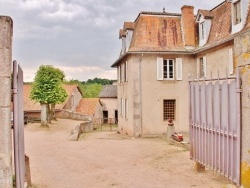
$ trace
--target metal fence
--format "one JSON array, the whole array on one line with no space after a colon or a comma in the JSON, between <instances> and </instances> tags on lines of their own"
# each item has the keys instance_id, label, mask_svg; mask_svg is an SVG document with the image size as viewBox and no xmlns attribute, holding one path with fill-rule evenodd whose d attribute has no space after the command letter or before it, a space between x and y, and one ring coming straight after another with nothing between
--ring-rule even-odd
<instances>
[{"instance_id":1,"label":"metal fence","mask_svg":"<svg viewBox=\"0 0 250 188\"><path fill-rule=\"evenodd\" d=\"M100 128L101 132L102 130L106 130L105 128L109 127L110 132L111 131L115 131L117 129L118 119L116 118L93 118L93 124L95 128L96 129Z\"/></svg>"},{"instance_id":2,"label":"metal fence","mask_svg":"<svg viewBox=\"0 0 250 188\"><path fill-rule=\"evenodd\" d=\"M25 177L25 163L24 142L24 124L23 103L23 72L21 68L17 63L15 60L13 63L13 87L12 87L14 114L13 112L14 138L14 156L15 178L15 184L16 188L22 188L24 187Z\"/></svg>"},{"instance_id":3,"label":"metal fence","mask_svg":"<svg viewBox=\"0 0 250 188\"><path fill-rule=\"evenodd\" d=\"M218 78L212 80L212 73L211 75L211 79L195 80L189 80L189 101L190 111L189 115L190 137L190 142L191 146L190 153L192 159L226 177L240 186L240 139L241 122L240 117L240 85L239 72L237 77L232 77L220 78L218 73Z\"/></svg>"}]
</instances>

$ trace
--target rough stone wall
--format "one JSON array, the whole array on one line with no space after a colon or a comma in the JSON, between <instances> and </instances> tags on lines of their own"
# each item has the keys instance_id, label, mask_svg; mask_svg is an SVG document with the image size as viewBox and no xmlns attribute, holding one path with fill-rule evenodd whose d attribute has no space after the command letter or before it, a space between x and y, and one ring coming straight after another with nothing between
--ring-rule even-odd
<instances>
[{"instance_id":1,"label":"rough stone wall","mask_svg":"<svg viewBox=\"0 0 250 188\"><path fill-rule=\"evenodd\" d=\"M250 187L250 31L240 36L235 39L235 62L239 67L240 65L240 73L242 81L242 95L241 99L242 121L242 144L241 165L241 184L245 187Z\"/></svg>"},{"instance_id":2,"label":"rough stone wall","mask_svg":"<svg viewBox=\"0 0 250 188\"><path fill-rule=\"evenodd\" d=\"M12 187L12 152L11 129L11 125L10 118L11 110L10 106L11 102L11 72L12 50L12 43L13 25L12 18L4 16L0 16L0 89L0 121L1 119L0 128L0 188L7 188Z\"/></svg>"}]
</instances>

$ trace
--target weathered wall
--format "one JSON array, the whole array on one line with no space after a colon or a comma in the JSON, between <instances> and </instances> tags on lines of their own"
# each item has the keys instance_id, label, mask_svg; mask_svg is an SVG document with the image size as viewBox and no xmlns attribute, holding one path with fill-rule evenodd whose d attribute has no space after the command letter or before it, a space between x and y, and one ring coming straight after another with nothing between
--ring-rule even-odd
<instances>
[{"instance_id":1,"label":"weathered wall","mask_svg":"<svg viewBox=\"0 0 250 188\"><path fill-rule=\"evenodd\" d=\"M12 50L12 45L13 23L11 17L0 16L0 89L1 87L0 94L0 118L1 122L0 125L0 187L7 188L12 187L12 153L11 130L11 124L10 120L11 108L10 110L11 99L10 95L11 91L11 72Z\"/></svg>"},{"instance_id":2,"label":"weathered wall","mask_svg":"<svg viewBox=\"0 0 250 188\"><path fill-rule=\"evenodd\" d=\"M176 99L176 118L174 122L177 131L188 131L188 76L190 72L194 76L196 73L194 67L196 67L196 62L192 56L163 55L148 55L144 54L131 57L127 59L128 63L128 82L122 83L118 83L118 108L120 112L120 98L128 99L128 117L127 119L119 114L119 121L118 123L119 129L128 134L136 137L140 135L145 136L149 135L166 134L168 122L163 120L163 99ZM157 57L170 58L182 58L183 64L183 81L169 80L157 81ZM140 100L142 100L142 109L140 109ZM142 117L139 116L142 112ZM139 98L141 93L141 99ZM140 83L140 78L141 80L141 86Z\"/></svg>"},{"instance_id":3,"label":"weathered wall","mask_svg":"<svg viewBox=\"0 0 250 188\"><path fill-rule=\"evenodd\" d=\"M103 106L103 110L102 108L103 111L108 111L108 118L115 118L115 110L117 110L117 98L100 98L100 100Z\"/></svg>"},{"instance_id":4,"label":"weathered wall","mask_svg":"<svg viewBox=\"0 0 250 188\"><path fill-rule=\"evenodd\" d=\"M238 66L240 66L240 71L242 82L242 98L241 96L242 110L242 144L241 165L241 182L244 187L250 187L250 31L240 36L235 39L235 61Z\"/></svg>"}]
</instances>

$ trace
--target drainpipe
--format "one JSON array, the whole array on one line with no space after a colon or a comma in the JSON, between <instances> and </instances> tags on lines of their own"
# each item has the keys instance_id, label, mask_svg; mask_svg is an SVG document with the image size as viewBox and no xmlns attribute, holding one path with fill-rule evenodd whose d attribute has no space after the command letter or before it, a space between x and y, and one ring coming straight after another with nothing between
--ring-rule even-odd
<instances>
[{"instance_id":1,"label":"drainpipe","mask_svg":"<svg viewBox=\"0 0 250 188\"><path fill-rule=\"evenodd\" d=\"M140 89L139 87L140 93L140 135L142 138L142 88L141 79L142 75L141 68L141 63L143 55L143 53L142 53L140 58L139 67L139 77L140 87L139 85Z\"/></svg>"}]
</instances>

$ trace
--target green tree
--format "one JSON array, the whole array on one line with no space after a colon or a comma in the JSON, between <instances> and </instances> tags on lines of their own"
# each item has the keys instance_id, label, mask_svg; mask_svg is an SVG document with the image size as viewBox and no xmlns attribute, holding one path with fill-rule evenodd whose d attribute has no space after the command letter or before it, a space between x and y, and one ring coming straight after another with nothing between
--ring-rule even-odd
<instances>
[{"instance_id":1,"label":"green tree","mask_svg":"<svg viewBox=\"0 0 250 188\"><path fill-rule=\"evenodd\" d=\"M83 85L84 93L84 98L98 98L99 96L100 91L101 93L102 85L100 84L94 83L92 84L85 84Z\"/></svg>"},{"instance_id":2,"label":"green tree","mask_svg":"<svg viewBox=\"0 0 250 188\"><path fill-rule=\"evenodd\" d=\"M31 95L31 99L35 100L41 104L41 124L44 126L48 126L48 124L51 120L52 117L54 113L55 105L56 104L64 102L67 96L67 94L65 90L64 90L62 86L62 82L65 76L63 72L61 70L50 65L42 65L37 72L35 78L34 83L33 81L30 97Z\"/></svg>"}]
</instances>

